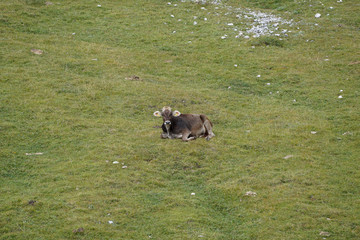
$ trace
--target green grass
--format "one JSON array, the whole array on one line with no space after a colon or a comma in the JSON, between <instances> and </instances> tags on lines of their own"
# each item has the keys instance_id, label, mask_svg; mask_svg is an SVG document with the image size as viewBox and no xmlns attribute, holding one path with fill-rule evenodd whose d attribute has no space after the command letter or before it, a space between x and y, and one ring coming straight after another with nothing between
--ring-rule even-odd
<instances>
[{"instance_id":1,"label":"green grass","mask_svg":"<svg viewBox=\"0 0 360 240\"><path fill-rule=\"evenodd\" d=\"M42 0L4 0L0 5L0 239L293 239L360 239L360 150L360 124L359 3L355 0L338 3L334 0L314 1L222 1L234 8L250 8L294 20L297 24L287 28L291 33L281 40L273 36L245 39L235 37L227 23L231 22L243 29L234 12L220 6L187 2L153 0L135 1L55 1L48 5ZM204 113L213 121L216 137L209 141L202 139L186 143L179 140L160 140L160 119L152 117L152 113L167 105L184 113ZM43 54L35 55L30 49L41 49ZM257 192L254 197L244 195L249 191ZM320 232L328 232L331 236L321 236ZM323 16L318 19L313 16L318 12ZM82 227L84 232L72 232ZM25 155L39 152L43 155Z\"/></svg>"}]
</instances>

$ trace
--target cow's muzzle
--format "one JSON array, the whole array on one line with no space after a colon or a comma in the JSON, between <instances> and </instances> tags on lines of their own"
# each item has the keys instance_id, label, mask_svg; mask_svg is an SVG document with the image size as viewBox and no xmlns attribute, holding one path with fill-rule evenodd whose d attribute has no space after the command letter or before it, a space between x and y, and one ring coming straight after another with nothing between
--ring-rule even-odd
<instances>
[{"instance_id":1,"label":"cow's muzzle","mask_svg":"<svg viewBox=\"0 0 360 240\"><path fill-rule=\"evenodd\" d=\"M171 121L168 120L164 122L166 126L167 125L171 125Z\"/></svg>"}]
</instances>

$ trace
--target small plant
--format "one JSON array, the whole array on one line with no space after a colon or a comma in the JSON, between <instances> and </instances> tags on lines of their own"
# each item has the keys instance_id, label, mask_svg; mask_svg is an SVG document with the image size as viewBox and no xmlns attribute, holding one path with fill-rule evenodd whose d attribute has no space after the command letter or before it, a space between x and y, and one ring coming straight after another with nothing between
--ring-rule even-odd
<instances>
[{"instance_id":1,"label":"small plant","mask_svg":"<svg viewBox=\"0 0 360 240\"><path fill-rule=\"evenodd\" d=\"M31 5L44 5L45 4L45 0L26 0L26 4Z\"/></svg>"},{"instance_id":2,"label":"small plant","mask_svg":"<svg viewBox=\"0 0 360 240\"><path fill-rule=\"evenodd\" d=\"M284 47L284 42L276 38L268 36L264 36L266 37L261 37L253 40L252 43L253 46L269 46Z\"/></svg>"}]
</instances>

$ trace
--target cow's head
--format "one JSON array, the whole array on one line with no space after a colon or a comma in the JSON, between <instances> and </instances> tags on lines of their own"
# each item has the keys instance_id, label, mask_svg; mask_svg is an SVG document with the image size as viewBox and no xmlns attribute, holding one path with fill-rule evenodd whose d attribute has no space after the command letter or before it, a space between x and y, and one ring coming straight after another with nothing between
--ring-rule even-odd
<instances>
[{"instance_id":1,"label":"cow's head","mask_svg":"<svg viewBox=\"0 0 360 240\"><path fill-rule=\"evenodd\" d=\"M157 117L162 117L165 125L167 129L171 124L171 121L172 117L177 117L181 115L181 114L178 110L172 111L170 107L163 107L162 111L156 111L152 114Z\"/></svg>"}]
</instances>

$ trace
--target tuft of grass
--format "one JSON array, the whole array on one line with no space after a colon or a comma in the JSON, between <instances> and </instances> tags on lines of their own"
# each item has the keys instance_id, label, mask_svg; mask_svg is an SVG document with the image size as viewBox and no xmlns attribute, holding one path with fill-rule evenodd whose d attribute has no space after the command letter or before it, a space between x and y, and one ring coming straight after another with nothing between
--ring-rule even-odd
<instances>
[{"instance_id":1,"label":"tuft of grass","mask_svg":"<svg viewBox=\"0 0 360 240\"><path fill-rule=\"evenodd\" d=\"M256 46L271 46L280 47L284 47L284 41L281 40L277 38L273 37L266 36L264 37L257 38L251 41L251 45Z\"/></svg>"}]
</instances>

